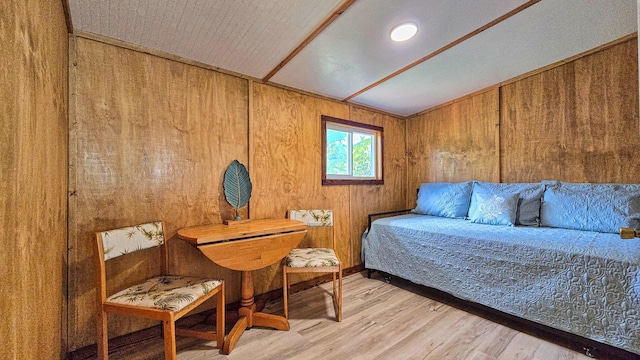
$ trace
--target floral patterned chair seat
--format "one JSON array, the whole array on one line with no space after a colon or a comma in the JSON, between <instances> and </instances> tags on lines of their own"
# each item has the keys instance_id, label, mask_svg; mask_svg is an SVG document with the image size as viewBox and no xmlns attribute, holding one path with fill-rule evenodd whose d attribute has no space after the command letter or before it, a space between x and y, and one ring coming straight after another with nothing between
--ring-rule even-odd
<instances>
[{"instance_id":1,"label":"floral patterned chair seat","mask_svg":"<svg viewBox=\"0 0 640 360\"><path fill-rule=\"evenodd\" d=\"M302 249L293 249L286 258L286 266L294 268L322 267L327 266L338 266L339 261L333 249L325 248L304 248Z\"/></svg>"},{"instance_id":2,"label":"floral patterned chair seat","mask_svg":"<svg viewBox=\"0 0 640 360\"><path fill-rule=\"evenodd\" d=\"M218 279L210 279L180 276L165 275L148 279L144 283L132 286L108 297L105 301L112 303L164 310L179 311L203 296L207 294L223 282Z\"/></svg>"}]
</instances>

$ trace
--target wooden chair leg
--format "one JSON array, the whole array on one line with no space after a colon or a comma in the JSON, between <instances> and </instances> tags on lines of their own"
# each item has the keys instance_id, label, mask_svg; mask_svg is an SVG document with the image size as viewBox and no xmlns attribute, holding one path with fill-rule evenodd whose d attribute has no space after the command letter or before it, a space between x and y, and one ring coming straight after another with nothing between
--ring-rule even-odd
<instances>
[{"instance_id":1,"label":"wooden chair leg","mask_svg":"<svg viewBox=\"0 0 640 360\"><path fill-rule=\"evenodd\" d=\"M343 321L342 320L342 305L343 285L342 273L342 269L340 266L340 269L338 273L338 313L337 317L339 322Z\"/></svg>"},{"instance_id":2,"label":"wooden chair leg","mask_svg":"<svg viewBox=\"0 0 640 360\"><path fill-rule=\"evenodd\" d=\"M98 314L97 323L97 358L100 360L104 360L108 359L108 337L107 316L106 311L100 310Z\"/></svg>"},{"instance_id":3,"label":"wooden chair leg","mask_svg":"<svg viewBox=\"0 0 640 360\"><path fill-rule=\"evenodd\" d=\"M225 299L224 282L219 286L221 286L220 290L217 295L216 316L216 347L220 349L223 347L225 332Z\"/></svg>"},{"instance_id":4,"label":"wooden chair leg","mask_svg":"<svg viewBox=\"0 0 640 360\"><path fill-rule=\"evenodd\" d=\"M177 356L176 344L175 327L175 323L172 318L171 320L163 320L163 331L165 354L165 360L176 360Z\"/></svg>"},{"instance_id":5,"label":"wooden chair leg","mask_svg":"<svg viewBox=\"0 0 640 360\"><path fill-rule=\"evenodd\" d=\"M333 284L333 292L334 296L337 294L336 289L337 291L336 284L336 272L334 272L333 274L332 272Z\"/></svg>"},{"instance_id":6,"label":"wooden chair leg","mask_svg":"<svg viewBox=\"0 0 640 360\"><path fill-rule=\"evenodd\" d=\"M287 320L288 318L288 285L287 272L286 265L283 265L283 298L284 312L284 316Z\"/></svg>"}]
</instances>

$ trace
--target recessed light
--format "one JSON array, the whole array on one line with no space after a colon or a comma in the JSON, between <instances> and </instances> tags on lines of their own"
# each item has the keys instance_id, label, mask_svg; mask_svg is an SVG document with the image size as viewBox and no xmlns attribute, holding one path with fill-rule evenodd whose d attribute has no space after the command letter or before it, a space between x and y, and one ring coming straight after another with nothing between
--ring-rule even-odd
<instances>
[{"instance_id":1,"label":"recessed light","mask_svg":"<svg viewBox=\"0 0 640 360\"><path fill-rule=\"evenodd\" d=\"M418 30L417 24L413 22L406 22L399 24L392 28L390 35L391 39L396 42L402 42L410 39L415 36Z\"/></svg>"}]
</instances>

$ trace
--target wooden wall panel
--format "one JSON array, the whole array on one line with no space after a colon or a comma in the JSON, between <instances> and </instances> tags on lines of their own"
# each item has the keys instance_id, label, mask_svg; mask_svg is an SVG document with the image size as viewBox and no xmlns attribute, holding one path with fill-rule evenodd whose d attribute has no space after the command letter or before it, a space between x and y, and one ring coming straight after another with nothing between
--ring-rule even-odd
<instances>
[{"instance_id":1,"label":"wooden wall panel","mask_svg":"<svg viewBox=\"0 0 640 360\"><path fill-rule=\"evenodd\" d=\"M239 275L212 264L197 250L175 238L176 231L182 227L210 223L219 223L232 215L232 208L224 201L222 178L227 166L235 159L248 163L248 81L242 79L86 39L75 38L72 53L74 64L71 75L73 109L71 119L71 142L75 144L70 153L74 166L70 174L73 196L70 203L69 297L70 351L95 342L95 294L93 264L93 232L155 220L166 220L168 235L174 237L170 244L171 270L187 274L222 277L227 281L228 301L239 297ZM141 259L134 255L113 260L113 267L124 273L117 281L117 285L123 286L155 272L157 268L140 267ZM156 323L116 315L110 317L109 330L111 336L121 335Z\"/></svg>"},{"instance_id":2,"label":"wooden wall panel","mask_svg":"<svg viewBox=\"0 0 640 360\"><path fill-rule=\"evenodd\" d=\"M64 357L66 349L64 342L66 298L66 263L67 147L67 36L63 9L61 1L35 0L31 1L3 1L0 5L0 58L3 67L0 84L0 205L0 275L2 282L0 300L2 345L0 349L0 359L58 359Z\"/></svg>"},{"instance_id":3,"label":"wooden wall panel","mask_svg":"<svg viewBox=\"0 0 640 360\"><path fill-rule=\"evenodd\" d=\"M253 193L250 204L250 218L284 218L288 209L320 209L327 208L334 209L335 229L338 239L338 252L341 259L349 266L353 263L351 257L349 203L349 186L321 186L321 148L320 115L349 119L349 109L347 105L262 84L253 83L250 130L251 141L250 158L250 173L253 184ZM254 272L255 289L258 294L282 287L280 264ZM328 233L318 229L312 229L299 246L331 246L331 239ZM311 278L318 275L294 275L293 282Z\"/></svg>"},{"instance_id":4,"label":"wooden wall panel","mask_svg":"<svg viewBox=\"0 0 640 360\"><path fill-rule=\"evenodd\" d=\"M408 205L414 206L415 189L422 181L460 181L472 179L508 182L525 182L549 179L578 182L612 182L637 183L640 164L637 154L640 148L638 101L638 63L637 36L602 48L545 70L522 76L485 93L466 97L410 118L407 123L408 173ZM500 127L496 134L496 123Z\"/></svg>"},{"instance_id":5,"label":"wooden wall panel","mask_svg":"<svg viewBox=\"0 0 640 360\"><path fill-rule=\"evenodd\" d=\"M499 181L499 171L498 156L499 90L495 88L479 94L464 98L407 119L406 129L407 139L408 175L407 206L415 208L416 190L423 182L482 180L487 181Z\"/></svg>"},{"instance_id":6,"label":"wooden wall panel","mask_svg":"<svg viewBox=\"0 0 640 360\"><path fill-rule=\"evenodd\" d=\"M383 127L384 131L383 155L384 159L384 185L374 186L364 185L350 186L351 207L350 211L351 223L351 257L353 266L362 264L361 253L361 237L367 226L368 214L378 212L404 209L406 205L407 183L407 167L405 143L405 119L395 117L356 107L352 107L351 114L351 120Z\"/></svg>"},{"instance_id":7,"label":"wooden wall panel","mask_svg":"<svg viewBox=\"0 0 640 360\"><path fill-rule=\"evenodd\" d=\"M638 126L638 64L637 37L617 45L543 72L501 87L501 163L504 182L521 182L551 179L579 182L638 182L640 170L640 141Z\"/></svg>"}]
</instances>

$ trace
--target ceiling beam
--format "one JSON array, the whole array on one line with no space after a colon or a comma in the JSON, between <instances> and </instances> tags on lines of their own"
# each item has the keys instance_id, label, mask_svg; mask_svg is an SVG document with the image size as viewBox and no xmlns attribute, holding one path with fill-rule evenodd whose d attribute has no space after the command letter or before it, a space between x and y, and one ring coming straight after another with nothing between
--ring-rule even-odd
<instances>
[{"instance_id":1,"label":"ceiling beam","mask_svg":"<svg viewBox=\"0 0 640 360\"><path fill-rule=\"evenodd\" d=\"M332 23L353 4L358 0L345 0L339 7L316 28L314 29L312 33L299 44L289 55L272 70L262 79L263 82L267 82L299 53L312 41L318 36Z\"/></svg>"},{"instance_id":2,"label":"ceiling beam","mask_svg":"<svg viewBox=\"0 0 640 360\"><path fill-rule=\"evenodd\" d=\"M513 16L535 4L542 0L531 0L526 3L501 16L479 28L465 35L437 50L389 75L379 80L359 91L345 98L343 101L348 101L361 94L401 74L449 49L471 38Z\"/></svg>"}]
</instances>

